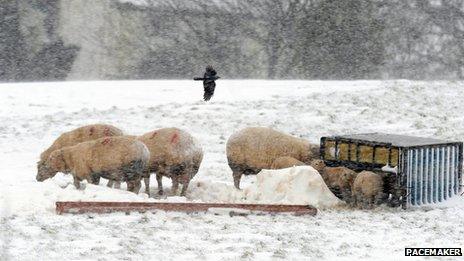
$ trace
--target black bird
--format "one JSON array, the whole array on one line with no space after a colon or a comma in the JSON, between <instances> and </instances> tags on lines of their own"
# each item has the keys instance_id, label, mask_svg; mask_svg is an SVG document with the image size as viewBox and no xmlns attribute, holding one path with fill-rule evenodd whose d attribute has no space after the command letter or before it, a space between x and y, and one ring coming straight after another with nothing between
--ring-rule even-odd
<instances>
[{"instance_id":1,"label":"black bird","mask_svg":"<svg viewBox=\"0 0 464 261\"><path fill-rule=\"evenodd\" d=\"M199 77L196 77L193 79L198 81L201 80L203 81L204 91L204 99L205 101L209 101L214 94L215 86L216 86L215 81L216 80L220 78L217 74L216 72L211 65L206 66L206 71L204 74L203 78Z\"/></svg>"}]
</instances>

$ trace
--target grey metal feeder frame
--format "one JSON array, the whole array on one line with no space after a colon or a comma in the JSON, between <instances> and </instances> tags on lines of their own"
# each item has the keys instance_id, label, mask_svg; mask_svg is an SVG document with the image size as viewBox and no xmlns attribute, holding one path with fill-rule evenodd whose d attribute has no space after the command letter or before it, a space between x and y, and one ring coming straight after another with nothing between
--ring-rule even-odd
<instances>
[{"instance_id":1,"label":"grey metal feeder frame","mask_svg":"<svg viewBox=\"0 0 464 261\"><path fill-rule=\"evenodd\" d=\"M404 207L436 203L446 200L460 193L462 181L463 147L463 143L459 142L391 134L375 133L322 137L320 150L322 158L328 166L344 166L358 171L369 170L380 173L384 180L384 192L390 195L389 202L392 206L402 205Z\"/></svg>"}]
</instances>

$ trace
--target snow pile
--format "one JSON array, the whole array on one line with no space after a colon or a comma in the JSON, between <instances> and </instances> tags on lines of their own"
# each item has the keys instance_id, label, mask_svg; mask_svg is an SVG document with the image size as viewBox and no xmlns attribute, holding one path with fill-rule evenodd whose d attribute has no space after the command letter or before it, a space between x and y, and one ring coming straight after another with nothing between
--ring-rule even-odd
<instances>
[{"instance_id":1,"label":"snow pile","mask_svg":"<svg viewBox=\"0 0 464 261\"><path fill-rule=\"evenodd\" d=\"M311 205L318 208L329 208L334 207L342 203L327 187L319 173L313 168L309 166L298 166L289 168L277 170L263 170L255 176L253 175L241 177L246 179L250 179L251 183L245 186L243 190L237 190L231 183L218 182L206 180L194 181L189 189L189 198L197 200L201 202L245 203L258 204L294 204ZM232 174L230 178L232 181Z\"/></svg>"},{"instance_id":2,"label":"snow pile","mask_svg":"<svg viewBox=\"0 0 464 261\"><path fill-rule=\"evenodd\" d=\"M194 180L189 187L188 194L189 200L194 201L202 202L219 203L257 203L255 202L250 202L246 197L244 190L239 190L234 187L233 184L222 182L215 181L211 181L206 179L203 179L198 181ZM230 175L230 179L232 180L232 175ZM250 177L255 179L255 176Z\"/></svg>"},{"instance_id":3,"label":"snow pile","mask_svg":"<svg viewBox=\"0 0 464 261\"><path fill-rule=\"evenodd\" d=\"M329 189L318 172L310 166L297 166L289 168L277 170L262 170L257 176L257 184L246 188L245 192L247 199L262 203L299 204L308 204L320 208L333 207L342 203Z\"/></svg>"}]
</instances>

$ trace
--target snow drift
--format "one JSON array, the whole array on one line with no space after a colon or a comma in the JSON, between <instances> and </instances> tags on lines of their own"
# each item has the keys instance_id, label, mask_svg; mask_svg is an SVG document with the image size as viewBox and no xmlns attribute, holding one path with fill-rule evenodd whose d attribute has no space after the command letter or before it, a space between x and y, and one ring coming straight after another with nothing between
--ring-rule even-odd
<instances>
[{"instance_id":1,"label":"snow drift","mask_svg":"<svg viewBox=\"0 0 464 261\"><path fill-rule=\"evenodd\" d=\"M244 192L247 199L261 203L288 204L307 204L312 205L318 208L322 208L333 207L342 203L329 189L318 172L310 166L296 166L294 167L276 170L262 170L257 176L257 184L246 188Z\"/></svg>"}]
</instances>

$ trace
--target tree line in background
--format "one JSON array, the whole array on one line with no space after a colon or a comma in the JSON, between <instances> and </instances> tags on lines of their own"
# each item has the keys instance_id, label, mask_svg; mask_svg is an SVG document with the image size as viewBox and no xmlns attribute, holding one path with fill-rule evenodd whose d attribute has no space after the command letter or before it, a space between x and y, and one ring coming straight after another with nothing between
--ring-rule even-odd
<instances>
[{"instance_id":1,"label":"tree line in background","mask_svg":"<svg viewBox=\"0 0 464 261\"><path fill-rule=\"evenodd\" d=\"M124 69L123 78L138 79L152 79L189 78L198 73L198 65L213 64L223 78L312 79L374 79L383 78L434 79L464 79L464 2L460 0L352 0L348 1L330 0L244 0L232 1L176 0L154 1L147 0L143 6L125 2L116 3L116 10L133 10L146 16L143 34L129 36L142 44L145 55L132 66ZM58 1L34 0L47 14L49 39L40 50L29 51L20 27L17 1L0 1L0 81L40 80L64 80L80 50L78 46L68 45L63 42L56 31L57 23Z\"/></svg>"}]
</instances>

